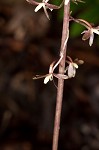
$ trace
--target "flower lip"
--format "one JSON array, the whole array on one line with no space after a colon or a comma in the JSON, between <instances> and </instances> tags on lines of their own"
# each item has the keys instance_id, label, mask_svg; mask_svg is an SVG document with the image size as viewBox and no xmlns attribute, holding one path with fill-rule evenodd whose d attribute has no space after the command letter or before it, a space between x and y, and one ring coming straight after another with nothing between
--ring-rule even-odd
<instances>
[{"instance_id":1,"label":"flower lip","mask_svg":"<svg viewBox=\"0 0 99 150\"><path fill-rule=\"evenodd\" d=\"M90 30L86 30L81 33L82 35L83 33L82 40L86 40L89 39L90 35Z\"/></svg>"}]
</instances>

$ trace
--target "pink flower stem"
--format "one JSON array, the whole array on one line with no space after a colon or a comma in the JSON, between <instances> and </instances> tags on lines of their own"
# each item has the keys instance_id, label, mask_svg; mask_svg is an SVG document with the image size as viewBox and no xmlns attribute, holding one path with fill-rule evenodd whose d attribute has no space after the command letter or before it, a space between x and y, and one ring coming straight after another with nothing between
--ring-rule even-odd
<instances>
[{"instance_id":1,"label":"pink flower stem","mask_svg":"<svg viewBox=\"0 0 99 150\"><path fill-rule=\"evenodd\" d=\"M64 79L58 79L57 97L56 104L56 108L55 117L54 126L53 141L52 150L57 150L58 148L59 131L60 127L60 123L61 113L62 105L63 93L64 83ZM59 74L64 74L65 67L66 57L67 43L65 43L65 42L68 37L69 29L69 25L70 9L70 0L69 2L66 6L64 2L64 11L63 26L62 37L61 44L60 55L63 54L63 57L59 65ZM65 44L65 49L64 46L64 42Z\"/></svg>"}]
</instances>

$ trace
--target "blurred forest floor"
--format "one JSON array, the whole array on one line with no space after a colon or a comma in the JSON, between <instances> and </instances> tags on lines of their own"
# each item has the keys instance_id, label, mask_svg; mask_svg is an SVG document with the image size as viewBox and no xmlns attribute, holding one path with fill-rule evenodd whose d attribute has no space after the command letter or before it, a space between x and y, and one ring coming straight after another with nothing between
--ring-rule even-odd
<instances>
[{"instance_id":1,"label":"blurred forest floor","mask_svg":"<svg viewBox=\"0 0 99 150\"><path fill-rule=\"evenodd\" d=\"M47 74L50 63L57 58L58 58L61 39L59 38L61 37L62 23L57 21L56 11L52 11L52 17L50 13L51 21L47 20L45 14L41 11L37 13L34 13L34 7L30 5L25 1L21 1L13 2L12 0L6 1L1 0L0 3L0 150L51 150L53 127L55 107L56 89L52 81L46 85L43 84L43 79L37 80L36 81L32 80L32 77L37 74ZM99 46L97 46L95 40L92 47L89 47L88 42L81 41L81 37L73 39L71 37L68 44L68 55L75 59L76 58L82 59L85 63L77 69L77 74L75 78L65 81L64 93L63 108L62 112L61 125L59 147L60 150L99 150L99 81ZM57 81L55 78L55 82L57 86Z\"/></svg>"}]
</instances>

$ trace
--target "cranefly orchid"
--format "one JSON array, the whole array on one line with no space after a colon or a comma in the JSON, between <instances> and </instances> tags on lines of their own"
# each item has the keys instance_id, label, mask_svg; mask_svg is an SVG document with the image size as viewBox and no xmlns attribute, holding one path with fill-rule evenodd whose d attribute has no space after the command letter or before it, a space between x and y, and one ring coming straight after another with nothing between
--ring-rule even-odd
<instances>
[{"instance_id":1,"label":"cranefly orchid","mask_svg":"<svg viewBox=\"0 0 99 150\"><path fill-rule=\"evenodd\" d=\"M65 72L64 70L64 74L54 73L54 71L59 64L62 58L61 56L60 58L55 64L55 61L51 63L50 67L49 68L49 73L45 75L37 75L33 77L34 81L36 79L44 78L44 84L47 84L48 82L53 80L53 77L55 77L59 79L68 79L74 77L75 77L76 73L76 69L78 69L78 65L82 64L85 62L82 60L75 59L74 61L68 56L67 55L68 60L65 61L68 63L68 67L67 65ZM67 72L67 76L66 74Z\"/></svg>"},{"instance_id":2,"label":"cranefly orchid","mask_svg":"<svg viewBox=\"0 0 99 150\"><path fill-rule=\"evenodd\" d=\"M47 10L48 9L50 9L52 11L54 9L58 9L62 7L63 3L63 0L62 3L61 2L60 6L58 6L51 4L48 3L49 0L42 0L42 2L37 2L33 0L25 0L28 2L32 4L33 5L37 5L34 11L36 12L42 8L43 8L45 13L46 17L50 20Z\"/></svg>"},{"instance_id":3,"label":"cranefly orchid","mask_svg":"<svg viewBox=\"0 0 99 150\"><path fill-rule=\"evenodd\" d=\"M82 40L86 40L89 39L89 45L92 46L94 38L94 33L98 35L99 35L99 26L95 27L94 27L88 22L82 19L75 19L71 17L70 19L73 20L78 23L86 27L87 29L88 30L84 30L81 34L83 34L82 39Z\"/></svg>"},{"instance_id":4,"label":"cranefly orchid","mask_svg":"<svg viewBox=\"0 0 99 150\"><path fill-rule=\"evenodd\" d=\"M65 61L69 64L66 68L65 72L67 72L68 78L70 78L75 77L76 73L76 69L78 69L78 65L83 64L85 62L82 60L78 60L78 58L73 61L71 58L72 57L67 56L68 60Z\"/></svg>"},{"instance_id":5,"label":"cranefly orchid","mask_svg":"<svg viewBox=\"0 0 99 150\"><path fill-rule=\"evenodd\" d=\"M55 61L51 63L50 67L49 68L49 73L45 75L37 75L33 77L34 81L36 79L44 78L44 84L47 84L48 82L53 80L53 77L55 77L59 79L68 79L68 76L64 74L60 74L54 73L54 71L59 64L63 57L62 54L60 58L55 64Z\"/></svg>"}]
</instances>

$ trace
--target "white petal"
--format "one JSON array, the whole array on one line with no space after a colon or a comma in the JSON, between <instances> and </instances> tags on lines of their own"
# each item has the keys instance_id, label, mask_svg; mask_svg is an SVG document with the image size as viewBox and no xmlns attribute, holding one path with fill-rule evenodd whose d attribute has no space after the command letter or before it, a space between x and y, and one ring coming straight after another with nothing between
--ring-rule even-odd
<instances>
[{"instance_id":1,"label":"white petal","mask_svg":"<svg viewBox=\"0 0 99 150\"><path fill-rule=\"evenodd\" d=\"M65 0L65 4L66 6L69 2L69 0Z\"/></svg>"},{"instance_id":2,"label":"white petal","mask_svg":"<svg viewBox=\"0 0 99 150\"><path fill-rule=\"evenodd\" d=\"M88 30L84 30L84 31L80 33L82 34L86 33L86 31Z\"/></svg>"},{"instance_id":3,"label":"white petal","mask_svg":"<svg viewBox=\"0 0 99 150\"><path fill-rule=\"evenodd\" d=\"M49 81L49 76L47 76L46 78L45 76L44 83L45 84L47 84Z\"/></svg>"},{"instance_id":4,"label":"white petal","mask_svg":"<svg viewBox=\"0 0 99 150\"><path fill-rule=\"evenodd\" d=\"M92 46L94 38L94 34L93 32L90 36L89 41L89 45Z\"/></svg>"},{"instance_id":5,"label":"white petal","mask_svg":"<svg viewBox=\"0 0 99 150\"><path fill-rule=\"evenodd\" d=\"M46 3L50 0L46 0L44 2Z\"/></svg>"},{"instance_id":6,"label":"white petal","mask_svg":"<svg viewBox=\"0 0 99 150\"><path fill-rule=\"evenodd\" d=\"M68 77L70 78L74 77L76 73L76 69L71 62L68 67Z\"/></svg>"},{"instance_id":7,"label":"white petal","mask_svg":"<svg viewBox=\"0 0 99 150\"><path fill-rule=\"evenodd\" d=\"M74 67L73 77L75 77L76 73L76 69Z\"/></svg>"},{"instance_id":8,"label":"white petal","mask_svg":"<svg viewBox=\"0 0 99 150\"><path fill-rule=\"evenodd\" d=\"M35 9L34 11L36 12L44 6L44 3L40 3Z\"/></svg>"},{"instance_id":9,"label":"white petal","mask_svg":"<svg viewBox=\"0 0 99 150\"><path fill-rule=\"evenodd\" d=\"M45 76L44 83L45 84L46 84L50 81L48 80L52 81L53 79L53 77L51 73L50 76L49 74L46 78Z\"/></svg>"},{"instance_id":10,"label":"white petal","mask_svg":"<svg viewBox=\"0 0 99 150\"><path fill-rule=\"evenodd\" d=\"M46 17L50 20L47 10L46 6L44 4L43 7Z\"/></svg>"},{"instance_id":11,"label":"white petal","mask_svg":"<svg viewBox=\"0 0 99 150\"><path fill-rule=\"evenodd\" d=\"M73 63L73 66L77 69L78 69L78 65L75 63Z\"/></svg>"},{"instance_id":12,"label":"white petal","mask_svg":"<svg viewBox=\"0 0 99 150\"><path fill-rule=\"evenodd\" d=\"M93 27L92 31L97 34L99 35L99 30L98 32L99 29L94 29Z\"/></svg>"},{"instance_id":13,"label":"white petal","mask_svg":"<svg viewBox=\"0 0 99 150\"><path fill-rule=\"evenodd\" d=\"M49 11L53 11L53 9L52 8L48 8L51 10Z\"/></svg>"}]
</instances>

